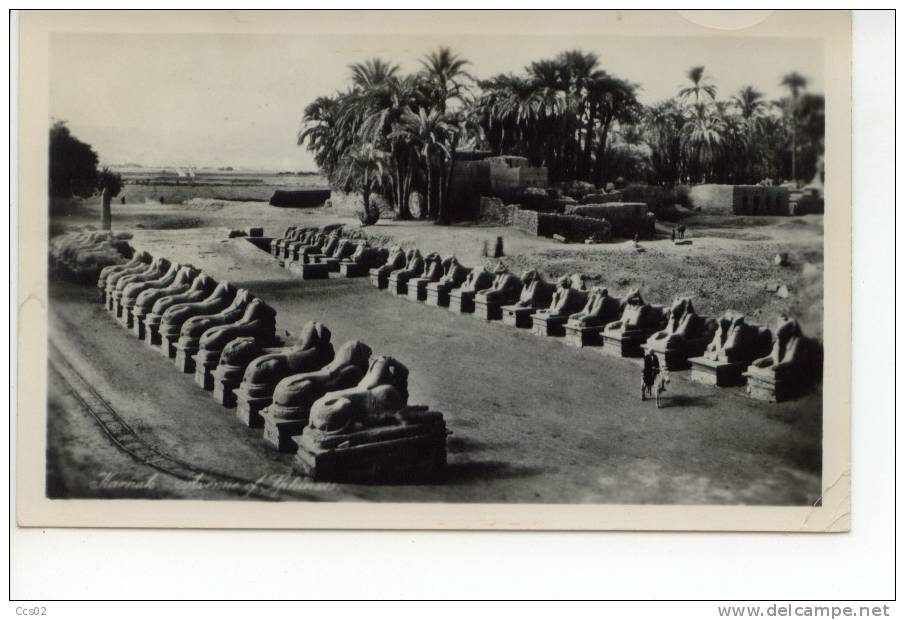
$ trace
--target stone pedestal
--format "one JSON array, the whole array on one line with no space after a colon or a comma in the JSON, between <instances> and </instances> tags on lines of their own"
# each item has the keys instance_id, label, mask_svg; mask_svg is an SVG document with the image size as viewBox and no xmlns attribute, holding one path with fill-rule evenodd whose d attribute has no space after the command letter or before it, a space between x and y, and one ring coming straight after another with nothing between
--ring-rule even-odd
<instances>
[{"instance_id":1,"label":"stone pedestal","mask_svg":"<svg viewBox=\"0 0 905 620\"><path fill-rule=\"evenodd\" d=\"M568 319L568 315L554 315L543 313L535 313L532 317L532 333L539 336L546 337L561 337L566 336L566 332L565 325Z\"/></svg>"},{"instance_id":2,"label":"stone pedestal","mask_svg":"<svg viewBox=\"0 0 905 620\"><path fill-rule=\"evenodd\" d=\"M577 348L603 345L603 338L602 333L605 326L584 326L572 325L567 322L565 326L565 331L566 343Z\"/></svg>"},{"instance_id":3,"label":"stone pedestal","mask_svg":"<svg viewBox=\"0 0 905 620\"><path fill-rule=\"evenodd\" d=\"M431 282L426 278L415 278L408 281L408 298L414 301L425 301L427 297L427 287Z\"/></svg>"},{"instance_id":4,"label":"stone pedestal","mask_svg":"<svg viewBox=\"0 0 905 620\"><path fill-rule=\"evenodd\" d=\"M312 263L304 264L294 263L290 270L300 275L303 280L320 279L328 279L330 271L328 265L323 263Z\"/></svg>"},{"instance_id":5,"label":"stone pedestal","mask_svg":"<svg viewBox=\"0 0 905 620\"><path fill-rule=\"evenodd\" d=\"M639 357L643 355L643 351L642 346L646 341L654 332L654 330L627 330L613 334L605 332L603 332L603 352L621 357Z\"/></svg>"},{"instance_id":6,"label":"stone pedestal","mask_svg":"<svg viewBox=\"0 0 905 620\"><path fill-rule=\"evenodd\" d=\"M104 290L104 303L105 307L109 313L113 314L114 302L113 293L109 290Z\"/></svg>"},{"instance_id":7,"label":"stone pedestal","mask_svg":"<svg viewBox=\"0 0 905 620\"><path fill-rule=\"evenodd\" d=\"M792 377L782 378L777 377L771 372L761 372L750 367L742 374L747 378L746 393L753 399L771 402L780 402L793 399L805 393L812 385L808 382L803 382Z\"/></svg>"},{"instance_id":8,"label":"stone pedestal","mask_svg":"<svg viewBox=\"0 0 905 620\"><path fill-rule=\"evenodd\" d=\"M475 301L476 291L462 291L458 289L453 289L449 294L449 309L454 312L461 314L469 314L475 312Z\"/></svg>"},{"instance_id":9,"label":"stone pedestal","mask_svg":"<svg viewBox=\"0 0 905 620\"><path fill-rule=\"evenodd\" d=\"M519 328L527 328L532 326L532 316L537 310L532 307L521 307L510 305L501 307L503 324Z\"/></svg>"},{"instance_id":10,"label":"stone pedestal","mask_svg":"<svg viewBox=\"0 0 905 620\"><path fill-rule=\"evenodd\" d=\"M133 321L132 308L120 305L120 310L117 316L117 319L124 328L131 330L133 325Z\"/></svg>"},{"instance_id":11,"label":"stone pedestal","mask_svg":"<svg viewBox=\"0 0 905 620\"><path fill-rule=\"evenodd\" d=\"M342 277L360 277L367 274L366 268L361 264L350 262L341 262L339 266L339 272Z\"/></svg>"},{"instance_id":12,"label":"stone pedestal","mask_svg":"<svg viewBox=\"0 0 905 620\"><path fill-rule=\"evenodd\" d=\"M694 357L689 359L691 366L691 372L690 376L693 381L704 384L725 387L745 385L746 378L743 374L749 362L738 362L734 363L714 361L703 357Z\"/></svg>"},{"instance_id":13,"label":"stone pedestal","mask_svg":"<svg viewBox=\"0 0 905 620\"><path fill-rule=\"evenodd\" d=\"M371 283L374 287L380 289L384 289L388 287L388 277L386 274L379 272L375 269L372 269L369 274Z\"/></svg>"},{"instance_id":14,"label":"stone pedestal","mask_svg":"<svg viewBox=\"0 0 905 620\"><path fill-rule=\"evenodd\" d=\"M661 368L671 371L684 370L690 367L688 360L683 351L679 351L672 349L661 350L657 349L653 349L653 351L657 357ZM642 347L642 350L646 353L652 349L650 347Z\"/></svg>"},{"instance_id":15,"label":"stone pedestal","mask_svg":"<svg viewBox=\"0 0 905 620\"><path fill-rule=\"evenodd\" d=\"M174 361L175 365L180 372L185 373L193 373L195 369L195 363L194 356L197 352L197 347L186 347L178 341L175 346L175 356Z\"/></svg>"},{"instance_id":16,"label":"stone pedestal","mask_svg":"<svg viewBox=\"0 0 905 620\"><path fill-rule=\"evenodd\" d=\"M144 317L144 340L147 345L154 347L160 345L160 337L159 328L161 319L160 315L150 313Z\"/></svg>"},{"instance_id":17,"label":"stone pedestal","mask_svg":"<svg viewBox=\"0 0 905 620\"><path fill-rule=\"evenodd\" d=\"M194 356L194 379L196 384L203 389L208 391L212 391L214 387L214 372L219 363L219 358L222 351L209 351L205 349L200 349Z\"/></svg>"},{"instance_id":18,"label":"stone pedestal","mask_svg":"<svg viewBox=\"0 0 905 620\"><path fill-rule=\"evenodd\" d=\"M160 352L165 356L171 359L175 358L177 350L177 344L179 340L180 334L179 328L173 328L162 324L158 330L160 333Z\"/></svg>"},{"instance_id":19,"label":"stone pedestal","mask_svg":"<svg viewBox=\"0 0 905 620\"><path fill-rule=\"evenodd\" d=\"M438 283L428 283L426 287L425 300L425 304L429 306L440 307L448 307L450 304L450 286Z\"/></svg>"},{"instance_id":20,"label":"stone pedestal","mask_svg":"<svg viewBox=\"0 0 905 620\"><path fill-rule=\"evenodd\" d=\"M305 264L315 264L320 263L322 259L326 258L326 255L322 254L306 254L299 258L302 258L301 262Z\"/></svg>"},{"instance_id":21,"label":"stone pedestal","mask_svg":"<svg viewBox=\"0 0 905 620\"><path fill-rule=\"evenodd\" d=\"M489 302L485 300L476 298L474 302L474 316L489 321L501 320L503 316L502 306L498 303L494 302Z\"/></svg>"},{"instance_id":22,"label":"stone pedestal","mask_svg":"<svg viewBox=\"0 0 905 620\"><path fill-rule=\"evenodd\" d=\"M395 296L407 296L408 288L408 279L398 279L400 278L391 275L388 280L388 288Z\"/></svg>"},{"instance_id":23,"label":"stone pedestal","mask_svg":"<svg viewBox=\"0 0 905 620\"><path fill-rule=\"evenodd\" d=\"M330 438L329 442L317 441L310 427L306 427L301 436L295 439L298 449L293 465L294 470L315 480L326 481L370 483L381 482L394 482L401 483L434 479L445 469L447 459L445 426L441 414L434 414L440 418L419 423L372 429Z\"/></svg>"},{"instance_id":24,"label":"stone pedestal","mask_svg":"<svg viewBox=\"0 0 905 620\"><path fill-rule=\"evenodd\" d=\"M241 385L234 390L236 405L236 417L243 424L251 428L260 428L264 426L264 420L262 413L272 402L272 389L268 390L263 394L258 393L256 389L249 390Z\"/></svg>"},{"instance_id":25,"label":"stone pedestal","mask_svg":"<svg viewBox=\"0 0 905 620\"><path fill-rule=\"evenodd\" d=\"M139 339L144 340L146 331L145 324L145 315L140 315L135 312L132 313L133 318L132 325L131 329L133 334Z\"/></svg>"},{"instance_id":26,"label":"stone pedestal","mask_svg":"<svg viewBox=\"0 0 905 620\"><path fill-rule=\"evenodd\" d=\"M213 397L216 402L222 406L228 408L236 407L236 396L235 391L241 383L246 366L234 366L227 364L219 364L213 372Z\"/></svg>"},{"instance_id":27,"label":"stone pedestal","mask_svg":"<svg viewBox=\"0 0 905 620\"><path fill-rule=\"evenodd\" d=\"M114 292L112 299L112 304L111 313L114 318L119 319L122 315L122 308L120 300L118 294Z\"/></svg>"},{"instance_id":28,"label":"stone pedestal","mask_svg":"<svg viewBox=\"0 0 905 620\"><path fill-rule=\"evenodd\" d=\"M260 416L263 420L263 425L264 429L263 436L266 442L281 452L291 454L296 452L298 448L295 438L301 435L308 421L307 419L301 420L286 420L273 417L267 409L264 409Z\"/></svg>"}]
</instances>

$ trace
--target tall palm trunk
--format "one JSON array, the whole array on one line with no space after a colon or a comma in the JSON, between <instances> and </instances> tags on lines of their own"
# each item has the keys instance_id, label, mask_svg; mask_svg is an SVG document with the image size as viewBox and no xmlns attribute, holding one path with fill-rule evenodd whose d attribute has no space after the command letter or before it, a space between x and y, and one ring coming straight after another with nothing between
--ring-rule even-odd
<instances>
[{"instance_id":1,"label":"tall palm trunk","mask_svg":"<svg viewBox=\"0 0 905 620\"><path fill-rule=\"evenodd\" d=\"M102 204L101 217L101 230L111 230L112 223L111 210L111 205L112 197L108 188L103 188L101 195Z\"/></svg>"}]
</instances>

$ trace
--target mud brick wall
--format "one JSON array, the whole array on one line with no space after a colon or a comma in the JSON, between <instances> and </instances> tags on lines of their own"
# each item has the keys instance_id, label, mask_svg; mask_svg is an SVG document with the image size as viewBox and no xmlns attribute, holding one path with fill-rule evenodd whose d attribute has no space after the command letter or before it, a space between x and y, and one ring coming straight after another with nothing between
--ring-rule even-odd
<instances>
[{"instance_id":1,"label":"mud brick wall","mask_svg":"<svg viewBox=\"0 0 905 620\"><path fill-rule=\"evenodd\" d=\"M583 241L596 233L601 240L609 240L612 236L612 226L605 220L574 215L566 215L551 213L541 213L524 209L516 209L513 214L512 223L513 227L532 235L550 237L556 234L560 235L571 241Z\"/></svg>"},{"instance_id":2,"label":"mud brick wall","mask_svg":"<svg viewBox=\"0 0 905 620\"><path fill-rule=\"evenodd\" d=\"M275 190L269 201L270 206L297 208L306 208L319 207L323 205L325 201L331 197L331 192L327 190L313 189L307 189L305 190Z\"/></svg>"},{"instance_id":3,"label":"mud brick wall","mask_svg":"<svg viewBox=\"0 0 905 620\"><path fill-rule=\"evenodd\" d=\"M512 215L511 226L532 235L539 235L539 212L516 208ZM545 216L550 217L550 213Z\"/></svg>"},{"instance_id":4,"label":"mud brick wall","mask_svg":"<svg viewBox=\"0 0 905 620\"><path fill-rule=\"evenodd\" d=\"M689 202L692 207L705 213L723 215L789 215L789 191L785 188L748 185L709 185L705 184L692 187L689 193Z\"/></svg>"},{"instance_id":5,"label":"mud brick wall","mask_svg":"<svg viewBox=\"0 0 905 620\"><path fill-rule=\"evenodd\" d=\"M566 214L576 215L598 219L604 219L609 222L612 227L612 233L619 237L632 238L635 234L646 237L652 233L651 226L651 220L648 216L648 206L642 202L635 203L620 203L573 205L566 208Z\"/></svg>"},{"instance_id":6,"label":"mud brick wall","mask_svg":"<svg viewBox=\"0 0 905 620\"><path fill-rule=\"evenodd\" d=\"M612 237L612 226L607 220L574 215L566 215L546 213L538 213L538 236L552 237L556 233L569 241L580 242L596 234L599 240L608 242Z\"/></svg>"}]
</instances>

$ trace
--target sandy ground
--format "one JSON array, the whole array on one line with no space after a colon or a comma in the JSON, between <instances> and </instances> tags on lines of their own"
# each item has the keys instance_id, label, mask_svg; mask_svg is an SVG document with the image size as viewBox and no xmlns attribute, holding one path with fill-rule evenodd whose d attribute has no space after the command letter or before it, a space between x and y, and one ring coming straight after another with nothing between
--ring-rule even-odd
<instances>
[{"instance_id":1,"label":"sandy ground","mask_svg":"<svg viewBox=\"0 0 905 620\"><path fill-rule=\"evenodd\" d=\"M820 496L821 392L789 403L771 404L749 400L740 389L719 389L693 384L676 372L663 410L638 399L639 366L637 362L612 358L593 350L574 350L558 341L401 299L371 288L364 278L300 282L269 256L242 239L225 240L218 230L136 230L135 245L175 260L189 262L251 290L277 309L278 328L297 334L306 320L321 320L332 330L335 344L360 338L380 354L394 355L410 368L410 401L443 411L451 431L447 479L420 486L312 485L279 495L284 499L389 500L426 501L655 503L797 505L813 503ZM268 449L257 432L244 427L187 376L178 373L172 363L128 334L89 296L95 291L53 282L51 338L65 350L83 375L144 440L163 452L197 466L246 479L290 475L291 458ZM123 463L123 455L88 440L94 420L57 397L59 390L51 385L50 439L66 446L49 454L49 476L66 478L63 488L79 494L92 492L83 482ZM496 230L457 227L472 245ZM193 497L191 492L161 487L154 496ZM231 221L235 227L256 223L251 213ZM267 222L267 232L278 230L287 222ZM406 225L400 238L423 225ZM525 243L567 247L526 238ZM374 228L381 233L396 227L392 223ZM428 235L442 229L424 225Z\"/></svg>"}]
</instances>

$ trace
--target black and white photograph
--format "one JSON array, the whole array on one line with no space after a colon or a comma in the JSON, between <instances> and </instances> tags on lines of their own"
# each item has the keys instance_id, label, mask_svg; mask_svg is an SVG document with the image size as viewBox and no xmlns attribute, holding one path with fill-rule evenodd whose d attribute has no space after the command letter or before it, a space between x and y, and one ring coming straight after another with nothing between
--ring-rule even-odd
<instances>
[{"instance_id":1,"label":"black and white photograph","mask_svg":"<svg viewBox=\"0 0 905 620\"><path fill-rule=\"evenodd\" d=\"M850 223L850 136L832 140L828 126L848 131L847 67L830 59L847 56L846 13L789 13L748 33L671 28L664 14L618 13L609 33L545 31L540 15L510 13L534 27L530 33L468 27L503 14L456 13L460 25L438 35L442 13L428 16L433 29L366 27L378 15L279 14L218 30L216 15L175 15L168 30L122 13L109 30L91 29L88 19L57 20L47 37L40 129L40 224L47 253L30 258L46 285L45 394L30 394L38 429L42 513L86 499L100 514L142 499L162 506L205 499L205 509L229 515L237 501L339 506L366 528L373 505L448 508L491 505L530 507L517 519L485 527L545 528L523 516L553 508L686 507L795 508L803 529L811 511L832 510L815 528L848 529L849 248L830 244L830 229L844 240ZM785 529L780 523L735 517L713 528ZM282 19L306 24L304 32L272 26ZM706 520L681 522L684 529L710 529ZM348 33L328 25L350 19ZM644 29L656 17L668 26Z\"/></svg>"}]
</instances>

